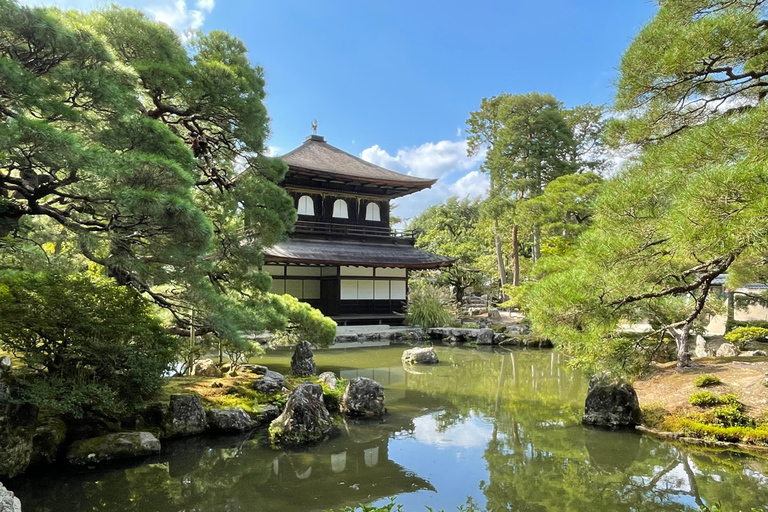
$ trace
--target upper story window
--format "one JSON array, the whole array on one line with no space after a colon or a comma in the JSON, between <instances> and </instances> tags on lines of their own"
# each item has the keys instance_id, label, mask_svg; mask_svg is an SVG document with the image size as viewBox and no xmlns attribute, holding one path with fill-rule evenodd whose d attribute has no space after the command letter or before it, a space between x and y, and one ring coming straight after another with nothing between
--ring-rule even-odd
<instances>
[{"instance_id":1,"label":"upper story window","mask_svg":"<svg viewBox=\"0 0 768 512\"><path fill-rule=\"evenodd\" d=\"M349 218L348 211L348 207L346 202L342 199L338 199L334 202L333 215L334 218L340 218L347 219Z\"/></svg>"},{"instance_id":2,"label":"upper story window","mask_svg":"<svg viewBox=\"0 0 768 512\"><path fill-rule=\"evenodd\" d=\"M300 197L298 204L298 215L309 215L314 216L314 206L313 199L309 196L304 195Z\"/></svg>"},{"instance_id":3,"label":"upper story window","mask_svg":"<svg viewBox=\"0 0 768 512\"><path fill-rule=\"evenodd\" d=\"M381 221L380 208L378 204L374 203L368 203L366 209L365 221Z\"/></svg>"}]
</instances>

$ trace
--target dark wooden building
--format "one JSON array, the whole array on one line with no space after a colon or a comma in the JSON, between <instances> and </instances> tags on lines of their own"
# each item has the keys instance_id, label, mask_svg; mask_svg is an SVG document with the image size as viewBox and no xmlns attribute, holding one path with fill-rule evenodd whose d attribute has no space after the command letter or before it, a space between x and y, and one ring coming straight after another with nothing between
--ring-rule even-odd
<instances>
[{"instance_id":1,"label":"dark wooden building","mask_svg":"<svg viewBox=\"0 0 768 512\"><path fill-rule=\"evenodd\" d=\"M311 134L301 146L281 157L290 167L283 185L293 198L298 214L298 220L290 240L266 249L264 269L273 277L272 292L290 294L312 305L341 323L396 323L402 320L406 307L408 271L415 269L429 269L451 265L455 260L416 249L413 232L392 230L389 224L389 201L430 187L437 181L400 174L372 164L328 144L321 136Z\"/></svg>"}]
</instances>

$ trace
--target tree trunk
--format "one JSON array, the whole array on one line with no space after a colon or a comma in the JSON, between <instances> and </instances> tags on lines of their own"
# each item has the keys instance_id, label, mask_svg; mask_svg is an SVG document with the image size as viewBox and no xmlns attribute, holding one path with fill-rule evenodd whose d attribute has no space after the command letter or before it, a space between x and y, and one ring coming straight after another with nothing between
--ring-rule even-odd
<instances>
[{"instance_id":1,"label":"tree trunk","mask_svg":"<svg viewBox=\"0 0 768 512\"><path fill-rule=\"evenodd\" d=\"M506 272L503 258L500 238L498 232L498 220L494 219L494 238L496 254L498 269L500 277L500 284L502 288L506 283Z\"/></svg>"},{"instance_id":2,"label":"tree trunk","mask_svg":"<svg viewBox=\"0 0 768 512\"><path fill-rule=\"evenodd\" d=\"M680 329L671 329L669 330L676 342L677 354L677 364L678 368L691 367L691 356L688 350L688 342L691 325L690 323L686 323Z\"/></svg>"},{"instance_id":3,"label":"tree trunk","mask_svg":"<svg viewBox=\"0 0 768 512\"><path fill-rule=\"evenodd\" d=\"M541 230L539 226L534 227L533 237L532 260L534 264L540 259L541 255Z\"/></svg>"},{"instance_id":4,"label":"tree trunk","mask_svg":"<svg viewBox=\"0 0 768 512\"><path fill-rule=\"evenodd\" d=\"M727 290L727 317L725 329L725 334L732 330L735 326L735 294L732 290Z\"/></svg>"},{"instance_id":5,"label":"tree trunk","mask_svg":"<svg viewBox=\"0 0 768 512\"><path fill-rule=\"evenodd\" d=\"M513 268L513 286L519 286L520 282L519 258L518 237L518 226L515 224L512 229L512 246Z\"/></svg>"}]
</instances>

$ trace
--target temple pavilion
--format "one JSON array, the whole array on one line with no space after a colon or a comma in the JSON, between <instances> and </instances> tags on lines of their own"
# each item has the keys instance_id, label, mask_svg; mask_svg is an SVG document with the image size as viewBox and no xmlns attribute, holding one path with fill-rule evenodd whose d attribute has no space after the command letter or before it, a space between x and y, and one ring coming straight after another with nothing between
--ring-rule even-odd
<instances>
[{"instance_id":1,"label":"temple pavilion","mask_svg":"<svg viewBox=\"0 0 768 512\"><path fill-rule=\"evenodd\" d=\"M328 144L322 136L310 135L301 146L280 157L289 167L283 186L292 197L298 213L298 219L289 240L266 249L264 270L273 277L272 292L290 294L312 305L341 324L356 323L400 323L404 316L408 292L408 272L417 269L432 269L451 265L454 260L417 249L413 232L396 230L390 227L390 200L432 187L436 181L401 174L372 164Z\"/></svg>"}]
</instances>

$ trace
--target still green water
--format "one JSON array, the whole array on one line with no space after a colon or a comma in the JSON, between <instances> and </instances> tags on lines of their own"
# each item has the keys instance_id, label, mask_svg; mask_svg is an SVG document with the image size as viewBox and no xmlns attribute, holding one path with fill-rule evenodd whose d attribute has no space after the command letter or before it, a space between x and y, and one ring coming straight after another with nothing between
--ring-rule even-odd
<instances>
[{"instance_id":1,"label":"still green water","mask_svg":"<svg viewBox=\"0 0 768 512\"><path fill-rule=\"evenodd\" d=\"M387 503L391 495L408 511L453 510L609 512L614 511L685 511L720 502L725 511L768 510L768 461L746 455L680 447L631 432L612 432L583 428L580 424L587 382L580 373L566 368L560 355L550 351L497 351L439 347L440 365L406 370L399 361L404 347L317 351L318 371L333 371L348 379L358 376L370 377L384 384L389 413L385 420L365 423L345 422L337 438L302 451L279 451L266 446L263 439L198 437L166 443L162 456L131 467L116 467L87 471L59 470L9 481L7 486L21 497L24 512L153 511L162 512L321 511L368 502ZM284 351L267 355L259 362L286 373L291 354Z\"/></svg>"}]
</instances>

